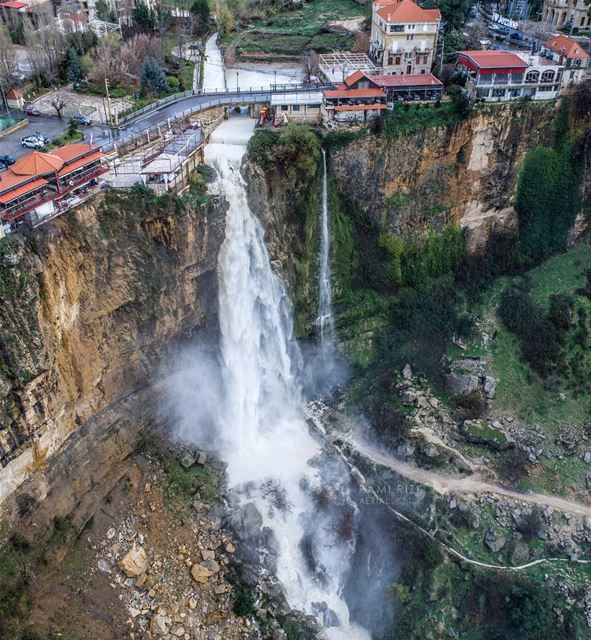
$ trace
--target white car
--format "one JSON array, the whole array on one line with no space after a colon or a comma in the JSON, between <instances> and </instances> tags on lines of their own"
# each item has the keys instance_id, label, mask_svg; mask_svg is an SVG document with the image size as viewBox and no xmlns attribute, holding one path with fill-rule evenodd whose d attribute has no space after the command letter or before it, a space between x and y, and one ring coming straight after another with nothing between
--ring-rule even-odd
<instances>
[{"instance_id":1,"label":"white car","mask_svg":"<svg viewBox=\"0 0 591 640\"><path fill-rule=\"evenodd\" d=\"M31 136L21 137L21 143L24 148L34 149L39 150L45 148L45 143L40 138L35 135Z\"/></svg>"}]
</instances>

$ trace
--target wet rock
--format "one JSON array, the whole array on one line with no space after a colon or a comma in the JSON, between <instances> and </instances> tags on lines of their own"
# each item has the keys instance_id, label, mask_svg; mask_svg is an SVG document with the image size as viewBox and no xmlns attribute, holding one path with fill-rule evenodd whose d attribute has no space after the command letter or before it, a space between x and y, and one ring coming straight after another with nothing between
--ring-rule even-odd
<instances>
[{"instance_id":1,"label":"wet rock","mask_svg":"<svg viewBox=\"0 0 591 640\"><path fill-rule=\"evenodd\" d=\"M134 543L128 552L118 564L119 569L128 577L134 578L140 576L147 571L149 564L149 559L143 547Z\"/></svg>"},{"instance_id":2,"label":"wet rock","mask_svg":"<svg viewBox=\"0 0 591 640\"><path fill-rule=\"evenodd\" d=\"M196 463L198 458L198 454L194 451L190 451L184 450L186 451L182 451L178 457L179 464L184 468L187 469L191 467Z\"/></svg>"},{"instance_id":3,"label":"wet rock","mask_svg":"<svg viewBox=\"0 0 591 640\"><path fill-rule=\"evenodd\" d=\"M218 563L213 559L208 559L204 561L202 566L206 567L212 574L216 574L220 571L220 567Z\"/></svg>"},{"instance_id":4,"label":"wet rock","mask_svg":"<svg viewBox=\"0 0 591 640\"><path fill-rule=\"evenodd\" d=\"M263 521L262 517L255 504L251 502L244 505L235 510L231 515L229 519L229 525L239 540L248 540L252 539L258 535L262 527Z\"/></svg>"}]
</instances>

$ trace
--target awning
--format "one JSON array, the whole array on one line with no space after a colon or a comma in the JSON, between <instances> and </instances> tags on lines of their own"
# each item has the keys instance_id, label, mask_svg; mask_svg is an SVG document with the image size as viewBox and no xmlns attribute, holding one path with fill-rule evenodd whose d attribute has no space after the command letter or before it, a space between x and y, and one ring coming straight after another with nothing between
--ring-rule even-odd
<instances>
[{"instance_id":1,"label":"awning","mask_svg":"<svg viewBox=\"0 0 591 640\"><path fill-rule=\"evenodd\" d=\"M0 204L6 204L11 202L19 197L48 184L48 181L42 178L37 179L29 182L22 186L0 195Z\"/></svg>"},{"instance_id":2,"label":"awning","mask_svg":"<svg viewBox=\"0 0 591 640\"><path fill-rule=\"evenodd\" d=\"M334 107L334 111L354 111L377 110L383 110L389 108L384 104L374 104L372 105L342 105Z\"/></svg>"},{"instance_id":3,"label":"awning","mask_svg":"<svg viewBox=\"0 0 591 640\"><path fill-rule=\"evenodd\" d=\"M105 155L101 152L97 151L92 153L66 165L58 172L58 176L61 177L67 175L80 168L90 164L97 160L99 160Z\"/></svg>"}]
</instances>

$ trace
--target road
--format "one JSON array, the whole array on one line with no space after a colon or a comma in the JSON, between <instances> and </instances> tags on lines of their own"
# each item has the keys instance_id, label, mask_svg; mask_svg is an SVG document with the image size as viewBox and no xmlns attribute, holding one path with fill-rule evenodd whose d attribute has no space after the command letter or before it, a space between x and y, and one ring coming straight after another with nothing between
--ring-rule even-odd
<instances>
[{"instance_id":1,"label":"road","mask_svg":"<svg viewBox=\"0 0 591 640\"><path fill-rule=\"evenodd\" d=\"M113 132L104 127L95 126L87 127L80 127L85 134L85 140L89 142L92 134L92 142L101 146L134 135L179 116L188 110L198 110L199 106L218 99L222 100L244 96L244 102L262 102L268 100L271 93L267 88L263 88L259 91L252 93L250 88L241 87L239 91L217 93L197 94L163 106L161 109L150 112L124 125L117 131ZM18 158L30 151L21 147L20 139L24 136L30 135L38 131L51 139L65 132L68 127L68 120L61 121L56 117L48 116L30 117L30 122L27 126L7 136L0 138L0 155L10 154ZM296 88L284 91L295 92Z\"/></svg>"}]
</instances>

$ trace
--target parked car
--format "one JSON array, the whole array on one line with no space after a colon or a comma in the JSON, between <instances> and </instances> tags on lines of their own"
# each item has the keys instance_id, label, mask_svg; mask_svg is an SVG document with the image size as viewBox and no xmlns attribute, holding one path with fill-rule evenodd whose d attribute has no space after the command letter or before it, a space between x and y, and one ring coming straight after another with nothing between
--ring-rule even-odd
<instances>
[{"instance_id":1,"label":"parked car","mask_svg":"<svg viewBox=\"0 0 591 640\"><path fill-rule=\"evenodd\" d=\"M38 131L37 131L30 137L36 137L39 141L43 143L44 145L49 144L50 140L50 138L46 136L45 136Z\"/></svg>"},{"instance_id":2,"label":"parked car","mask_svg":"<svg viewBox=\"0 0 591 640\"><path fill-rule=\"evenodd\" d=\"M512 32L510 36L511 39L520 41L523 40L524 36L523 33L519 32Z\"/></svg>"},{"instance_id":3,"label":"parked car","mask_svg":"<svg viewBox=\"0 0 591 640\"><path fill-rule=\"evenodd\" d=\"M7 167L15 163L15 161L16 161L14 157L10 155L3 155L1 156L0 157L0 167Z\"/></svg>"},{"instance_id":4,"label":"parked car","mask_svg":"<svg viewBox=\"0 0 591 640\"><path fill-rule=\"evenodd\" d=\"M25 110L25 115L30 116L41 116L41 112L32 104L27 106Z\"/></svg>"},{"instance_id":5,"label":"parked car","mask_svg":"<svg viewBox=\"0 0 591 640\"><path fill-rule=\"evenodd\" d=\"M92 119L88 116L79 112L74 114L71 118L71 120L79 124L82 124L86 126L90 126L92 123Z\"/></svg>"},{"instance_id":6,"label":"parked car","mask_svg":"<svg viewBox=\"0 0 591 640\"><path fill-rule=\"evenodd\" d=\"M21 138L21 143L24 148L35 149L37 150L45 148L45 142L40 139L35 135L31 136L26 136Z\"/></svg>"}]
</instances>

